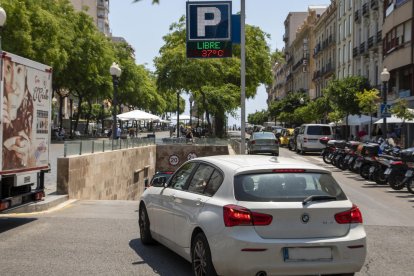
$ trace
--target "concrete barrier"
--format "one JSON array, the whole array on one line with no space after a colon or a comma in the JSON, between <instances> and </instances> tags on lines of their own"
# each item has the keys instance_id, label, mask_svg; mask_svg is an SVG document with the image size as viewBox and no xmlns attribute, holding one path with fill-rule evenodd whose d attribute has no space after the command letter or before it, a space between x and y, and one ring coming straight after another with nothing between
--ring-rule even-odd
<instances>
[{"instance_id":1,"label":"concrete barrier","mask_svg":"<svg viewBox=\"0 0 414 276\"><path fill-rule=\"evenodd\" d=\"M155 167L156 145L152 145L135 148L131 148L106 152L60 158L57 161L57 194L68 194L70 199L103 200L138 200L144 189L145 183L145 179L152 177L155 171Z\"/></svg>"},{"instance_id":2,"label":"concrete barrier","mask_svg":"<svg viewBox=\"0 0 414 276\"><path fill-rule=\"evenodd\" d=\"M229 145L208 145L186 144L169 144L165 145L153 145L76 156L62 157L57 159L57 194L68 194L69 199L92 200L138 200L144 190L146 178L149 182L155 171L174 171L186 161L193 158L197 157L217 155L229 155Z\"/></svg>"}]
</instances>

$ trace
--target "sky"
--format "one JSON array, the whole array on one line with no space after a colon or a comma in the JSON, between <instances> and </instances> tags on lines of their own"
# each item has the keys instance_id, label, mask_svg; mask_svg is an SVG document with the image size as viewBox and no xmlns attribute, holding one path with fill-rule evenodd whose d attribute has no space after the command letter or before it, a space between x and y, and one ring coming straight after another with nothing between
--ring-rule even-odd
<instances>
[{"instance_id":1,"label":"sky","mask_svg":"<svg viewBox=\"0 0 414 276\"><path fill-rule=\"evenodd\" d=\"M169 33L169 27L172 23L177 22L180 17L185 14L186 0L160 0L160 4L152 5L152 0L142 0L137 3L132 3L134 0L111 0L110 5L109 22L111 30L113 36L119 36L124 37L127 41L135 49L136 63L143 64L152 71L154 71L153 59L159 55L159 49L164 44L162 37ZM284 46L283 38L284 30L284 22L289 12L306 11L309 5L329 5L330 0L292 0L288 1L276 0L245 0L246 6L246 24L254 25L260 27L264 32L269 33L271 37L268 41L271 51L277 49L281 50ZM264 86L260 86L255 97L246 101L246 122L248 114L267 109L267 95ZM232 2L233 15L240 11L240 0L236 0ZM232 126L233 124L240 125L240 115L236 118L229 118L228 124ZM187 99L185 114L189 114L188 108L189 104Z\"/></svg>"}]
</instances>

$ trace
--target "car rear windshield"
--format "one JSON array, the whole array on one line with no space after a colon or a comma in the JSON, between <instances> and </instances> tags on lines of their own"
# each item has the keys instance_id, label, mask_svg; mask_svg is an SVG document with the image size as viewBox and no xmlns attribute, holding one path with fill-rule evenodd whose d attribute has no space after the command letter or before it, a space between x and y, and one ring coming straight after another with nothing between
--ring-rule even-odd
<instances>
[{"instance_id":1,"label":"car rear windshield","mask_svg":"<svg viewBox=\"0 0 414 276\"><path fill-rule=\"evenodd\" d=\"M261 133L254 133L254 137L252 138L257 139L275 139L275 135L273 133L269 132L263 132Z\"/></svg>"},{"instance_id":2,"label":"car rear windshield","mask_svg":"<svg viewBox=\"0 0 414 276\"><path fill-rule=\"evenodd\" d=\"M338 184L330 174L305 172L301 173L269 173L236 175L234 181L234 187L236 200L242 201L265 202L269 202L273 201L284 202L302 201L309 196L331 196L336 197L336 200L346 200L347 198Z\"/></svg>"},{"instance_id":3,"label":"car rear windshield","mask_svg":"<svg viewBox=\"0 0 414 276\"><path fill-rule=\"evenodd\" d=\"M331 128L328 126L308 126L307 133L309 135L331 135Z\"/></svg>"}]
</instances>

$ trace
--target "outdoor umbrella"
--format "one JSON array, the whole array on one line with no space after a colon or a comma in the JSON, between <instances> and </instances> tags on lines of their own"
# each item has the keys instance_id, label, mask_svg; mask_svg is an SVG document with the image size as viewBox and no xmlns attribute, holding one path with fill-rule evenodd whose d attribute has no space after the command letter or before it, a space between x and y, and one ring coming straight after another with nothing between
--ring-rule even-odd
<instances>
[{"instance_id":1,"label":"outdoor umbrella","mask_svg":"<svg viewBox=\"0 0 414 276\"><path fill-rule=\"evenodd\" d=\"M117 118L121 120L134 120L151 121L160 120L160 117L156 115L152 114L139 110L135 110L131 111L117 115Z\"/></svg>"}]
</instances>

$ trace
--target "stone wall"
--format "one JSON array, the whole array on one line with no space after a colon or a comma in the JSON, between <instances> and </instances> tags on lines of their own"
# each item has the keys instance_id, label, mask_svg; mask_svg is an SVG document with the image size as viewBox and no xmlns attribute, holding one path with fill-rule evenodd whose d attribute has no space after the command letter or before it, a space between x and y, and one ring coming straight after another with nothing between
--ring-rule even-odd
<instances>
[{"instance_id":1,"label":"stone wall","mask_svg":"<svg viewBox=\"0 0 414 276\"><path fill-rule=\"evenodd\" d=\"M229 155L229 149L227 145L209 145L187 144L167 144L165 145L157 145L156 158L156 171L174 171L186 161L195 157L209 156L216 155Z\"/></svg>"},{"instance_id":2,"label":"stone wall","mask_svg":"<svg viewBox=\"0 0 414 276\"><path fill-rule=\"evenodd\" d=\"M155 172L155 167L156 145L150 145L141 147L118 150L107 152L60 158L57 161L57 194L68 194L70 199L103 200L138 200L144 189L145 183L145 179L151 177Z\"/></svg>"}]
</instances>

